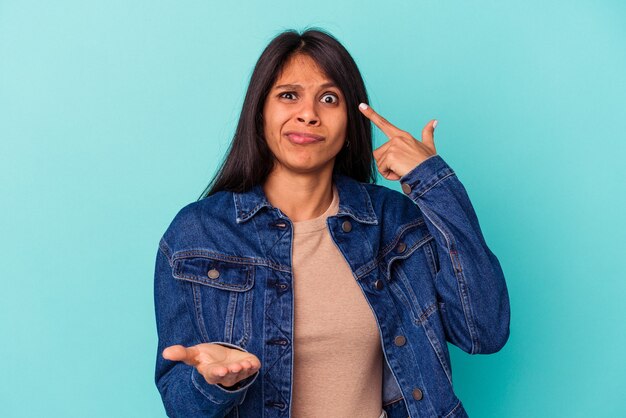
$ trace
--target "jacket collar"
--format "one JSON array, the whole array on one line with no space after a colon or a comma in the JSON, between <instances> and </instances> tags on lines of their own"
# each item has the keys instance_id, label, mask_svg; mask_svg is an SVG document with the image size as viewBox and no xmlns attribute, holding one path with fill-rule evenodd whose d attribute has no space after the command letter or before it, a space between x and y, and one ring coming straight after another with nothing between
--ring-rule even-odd
<instances>
[{"instance_id":1,"label":"jacket collar","mask_svg":"<svg viewBox=\"0 0 626 418\"><path fill-rule=\"evenodd\" d=\"M374 211L369 194L361 183L351 177L335 172L333 175L333 180L337 187L339 200L339 204L337 216L343 215L347 215L362 223L377 225L378 219ZM234 192L233 195L237 223L245 222L257 213L261 208L265 207L274 208L269 202L263 190L262 185L258 184L247 191L242 193Z\"/></svg>"}]
</instances>

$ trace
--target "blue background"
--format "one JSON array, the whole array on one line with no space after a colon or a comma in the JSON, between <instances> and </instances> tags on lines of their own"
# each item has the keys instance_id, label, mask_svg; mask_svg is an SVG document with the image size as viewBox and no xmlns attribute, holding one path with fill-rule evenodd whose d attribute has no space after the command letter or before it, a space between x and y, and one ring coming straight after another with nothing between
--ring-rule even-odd
<instances>
[{"instance_id":1,"label":"blue background","mask_svg":"<svg viewBox=\"0 0 626 418\"><path fill-rule=\"evenodd\" d=\"M252 68L264 46L283 29L319 26L332 32L352 53L365 78L372 106L395 125L419 138L424 125L432 118L440 120L434 136L438 152L453 168L468 191L489 245L502 263L511 297L511 338L503 350L491 356L471 356L451 345L455 389L472 417L579 417L626 416L625 308L624 252L626 92L626 7L621 1L386 1L245 2L85 1L41 2L0 0L0 190L2 202L0 253L0 417L165 417L153 379L156 339L152 287L154 262L159 238L179 208L197 199L212 177L231 140ZM400 191L399 183L380 179L380 183ZM386 140L376 128L376 147Z\"/></svg>"}]
</instances>

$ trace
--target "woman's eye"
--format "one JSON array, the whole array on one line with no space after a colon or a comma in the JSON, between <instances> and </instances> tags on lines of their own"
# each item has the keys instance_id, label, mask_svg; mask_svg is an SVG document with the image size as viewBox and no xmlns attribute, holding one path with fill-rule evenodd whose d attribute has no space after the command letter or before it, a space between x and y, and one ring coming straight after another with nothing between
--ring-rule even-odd
<instances>
[{"instance_id":1,"label":"woman's eye","mask_svg":"<svg viewBox=\"0 0 626 418\"><path fill-rule=\"evenodd\" d=\"M337 94L333 93L327 93L322 96L322 100L324 103L331 104L335 104L337 103L339 99ZM293 100L297 97L295 93L296 92L284 92L279 94L279 97L282 98L289 100Z\"/></svg>"},{"instance_id":2,"label":"woman's eye","mask_svg":"<svg viewBox=\"0 0 626 418\"><path fill-rule=\"evenodd\" d=\"M338 102L338 98L336 94L330 93L328 93L324 95L322 99L325 102L323 103L333 104ZM329 99L330 97L330 101Z\"/></svg>"}]
</instances>

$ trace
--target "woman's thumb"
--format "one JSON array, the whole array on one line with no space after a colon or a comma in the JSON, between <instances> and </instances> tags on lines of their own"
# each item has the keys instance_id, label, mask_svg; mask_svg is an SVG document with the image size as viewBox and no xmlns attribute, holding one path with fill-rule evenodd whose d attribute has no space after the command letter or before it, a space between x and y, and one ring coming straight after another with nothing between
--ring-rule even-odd
<instances>
[{"instance_id":1,"label":"woman's thumb","mask_svg":"<svg viewBox=\"0 0 626 418\"><path fill-rule=\"evenodd\" d=\"M186 364L193 365L196 363L194 357L190 351L194 347L186 348L181 345L174 345L168 347L164 349L162 354L164 358L173 361L184 361Z\"/></svg>"},{"instance_id":2,"label":"woman's thumb","mask_svg":"<svg viewBox=\"0 0 626 418\"><path fill-rule=\"evenodd\" d=\"M422 132L422 142L426 145L434 150L435 149L434 142L434 129L436 128L438 121L436 120L431 120L424 128Z\"/></svg>"}]
</instances>

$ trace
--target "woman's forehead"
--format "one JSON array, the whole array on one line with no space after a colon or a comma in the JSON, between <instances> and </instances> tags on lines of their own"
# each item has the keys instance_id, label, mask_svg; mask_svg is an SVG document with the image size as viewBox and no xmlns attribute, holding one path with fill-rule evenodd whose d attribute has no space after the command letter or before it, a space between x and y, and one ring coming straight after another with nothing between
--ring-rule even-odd
<instances>
[{"instance_id":1,"label":"woman's forehead","mask_svg":"<svg viewBox=\"0 0 626 418\"><path fill-rule=\"evenodd\" d=\"M314 59L304 54L296 54L287 60L279 72L273 86L275 89L280 88L300 89L310 87L319 87L323 88L330 87L338 87L320 67Z\"/></svg>"}]
</instances>

